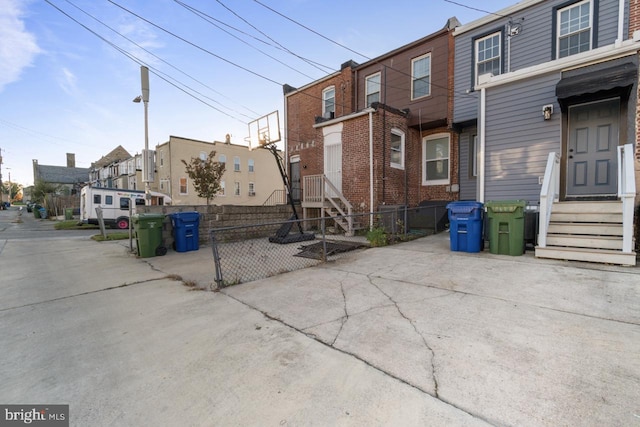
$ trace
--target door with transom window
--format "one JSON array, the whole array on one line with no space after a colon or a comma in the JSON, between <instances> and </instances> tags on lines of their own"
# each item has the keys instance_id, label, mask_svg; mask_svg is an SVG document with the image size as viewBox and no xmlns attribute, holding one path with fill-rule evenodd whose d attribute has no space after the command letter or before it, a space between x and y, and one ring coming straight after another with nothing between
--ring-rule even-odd
<instances>
[{"instance_id":1,"label":"door with transom window","mask_svg":"<svg viewBox=\"0 0 640 427\"><path fill-rule=\"evenodd\" d=\"M324 138L324 174L327 178L339 192L342 192L342 123L341 123L323 128ZM338 197L330 188L325 188L326 196L329 197Z\"/></svg>"}]
</instances>

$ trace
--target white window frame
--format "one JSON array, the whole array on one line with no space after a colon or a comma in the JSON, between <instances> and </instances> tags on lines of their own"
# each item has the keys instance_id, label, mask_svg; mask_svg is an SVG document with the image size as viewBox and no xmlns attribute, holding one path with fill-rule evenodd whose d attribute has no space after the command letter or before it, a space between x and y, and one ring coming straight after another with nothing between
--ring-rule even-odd
<instances>
[{"instance_id":1,"label":"white window frame","mask_svg":"<svg viewBox=\"0 0 640 427\"><path fill-rule=\"evenodd\" d=\"M207 160L207 153L203 151L201 151L199 155L199 159L204 162L205 161Z\"/></svg>"},{"instance_id":2,"label":"white window frame","mask_svg":"<svg viewBox=\"0 0 640 427\"><path fill-rule=\"evenodd\" d=\"M323 117L330 113L334 113L335 117L335 86L331 86L326 88L322 91L322 107Z\"/></svg>"},{"instance_id":3,"label":"white window frame","mask_svg":"<svg viewBox=\"0 0 640 427\"><path fill-rule=\"evenodd\" d=\"M234 171L236 172L240 172L241 170L241 162L240 157L236 156L234 158Z\"/></svg>"},{"instance_id":4,"label":"white window frame","mask_svg":"<svg viewBox=\"0 0 640 427\"><path fill-rule=\"evenodd\" d=\"M255 183L253 182L249 182L248 185L248 195L251 197L255 196Z\"/></svg>"},{"instance_id":5,"label":"white window frame","mask_svg":"<svg viewBox=\"0 0 640 427\"><path fill-rule=\"evenodd\" d=\"M380 102L381 94L381 72L378 72L365 77L365 103L366 107L370 107L373 102ZM370 101L370 97L376 95L378 97L374 100ZM373 80L377 78L377 82Z\"/></svg>"},{"instance_id":6,"label":"white window frame","mask_svg":"<svg viewBox=\"0 0 640 427\"><path fill-rule=\"evenodd\" d=\"M220 163L224 163L226 166L226 155L222 154L220 156L219 154L218 161Z\"/></svg>"},{"instance_id":7,"label":"white window frame","mask_svg":"<svg viewBox=\"0 0 640 427\"><path fill-rule=\"evenodd\" d=\"M236 196L240 196L241 194L241 184L239 181L235 181L234 184L234 195Z\"/></svg>"},{"instance_id":8,"label":"white window frame","mask_svg":"<svg viewBox=\"0 0 640 427\"><path fill-rule=\"evenodd\" d=\"M226 194L226 186L225 181L220 181L220 189L218 193L218 196L225 196Z\"/></svg>"},{"instance_id":9,"label":"white window frame","mask_svg":"<svg viewBox=\"0 0 640 427\"><path fill-rule=\"evenodd\" d=\"M476 83L478 83L481 75L479 71L479 66L489 62L493 62L497 58L499 61L499 70L498 74L502 74L502 68L503 64L502 59L502 33L498 31L475 40L475 47L474 45L475 53L475 63ZM498 41L497 45L498 49L498 56L493 56L489 59L485 58L482 61L480 58L481 49L479 47L480 43L484 42L490 39L492 39L497 36L498 37ZM485 52L488 50L485 49L481 52Z\"/></svg>"},{"instance_id":10,"label":"white window frame","mask_svg":"<svg viewBox=\"0 0 640 427\"><path fill-rule=\"evenodd\" d=\"M182 195L188 195L188 178L186 177L180 177L179 180L179 194ZM185 190L184 192L182 191L183 187L182 183L183 179L185 184L184 186Z\"/></svg>"},{"instance_id":11,"label":"white window frame","mask_svg":"<svg viewBox=\"0 0 640 427\"><path fill-rule=\"evenodd\" d=\"M255 172L255 164L254 159L248 159L248 172L251 173Z\"/></svg>"},{"instance_id":12,"label":"white window frame","mask_svg":"<svg viewBox=\"0 0 640 427\"><path fill-rule=\"evenodd\" d=\"M389 165L394 168L400 169L404 169L405 159L405 134L401 129L392 128L391 131L391 137L396 136L400 137L400 147L395 150L390 140L390 159L392 159L392 153L397 151L400 155L400 162L395 162L391 160Z\"/></svg>"},{"instance_id":13,"label":"white window frame","mask_svg":"<svg viewBox=\"0 0 640 427\"><path fill-rule=\"evenodd\" d=\"M451 169L451 135L448 133L439 133L424 137L422 147L422 185L450 185ZM440 161L447 161L447 179L437 179L427 180L427 161L431 162ZM448 148L447 156L435 157L432 159L427 159L427 146L429 142L441 139L447 138Z\"/></svg>"},{"instance_id":14,"label":"white window frame","mask_svg":"<svg viewBox=\"0 0 640 427\"><path fill-rule=\"evenodd\" d=\"M411 60L411 99L413 100L426 97L431 95L431 79L432 73L431 68L431 53L427 53ZM428 73L424 76L416 76L415 67L416 63L426 59L428 59L429 65L429 69ZM415 82L424 78L428 78L428 88L427 93L416 96L415 91Z\"/></svg>"},{"instance_id":15,"label":"white window frame","mask_svg":"<svg viewBox=\"0 0 640 427\"><path fill-rule=\"evenodd\" d=\"M594 6L592 0L584 0L569 5L563 8L557 9L556 22L556 50L555 54L557 59L574 55L588 51L593 49L594 32L593 23ZM587 27L581 28L574 31L570 31L565 34L561 34L562 26L562 18L561 20L562 13L577 8L582 8L584 4L589 4L589 22ZM571 53L561 56L560 45L561 39L569 38L585 31L589 31L589 46L587 50L581 52Z\"/></svg>"}]
</instances>

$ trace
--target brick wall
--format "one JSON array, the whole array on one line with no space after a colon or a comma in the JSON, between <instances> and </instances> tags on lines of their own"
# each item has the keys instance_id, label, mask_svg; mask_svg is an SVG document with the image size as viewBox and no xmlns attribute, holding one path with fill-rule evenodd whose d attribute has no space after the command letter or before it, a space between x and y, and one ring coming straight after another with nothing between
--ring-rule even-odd
<instances>
[{"instance_id":1,"label":"brick wall","mask_svg":"<svg viewBox=\"0 0 640 427\"><path fill-rule=\"evenodd\" d=\"M286 97L287 109L287 152L288 156L300 155L301 177L323 173L324 166L323 161L322 131L313 127L316 117L322 116L322 91L333 85L335 89L335 118L353 113L354 90L353 85L353 68L347 64L341 70L330 77L300 90Z\"/></svg>"},{"instance_id":2,"label":"brick wall","mask_svg":"<svg viewBox=\"0 0 640 427\"><path fill-rule=\"evenodd\" d=\"M449 131L446 127L431 129L420 134L418 130L408 127L408 118L401 114L381 109L373 113L373 182L374 196L373 209L370 209L369 116L365 115L344 122L342 138L343 148L343 171L342 175L343 193L352 204L356 212L368 212L377 210L379 205L404 205L415 206L423 200L437 200L448 201L457 199L457 193L450 192L450 185L422 185L422 137L438 133L446 133L450 135L450 162L451 184L458 183L458 173L457 134ZM392 129L397 129L405 133L405 169L396 168L390 165L390 138ZM318 155L321 162L322 150L313 154ZM321 169L316 173L322 173Z\"/></svg>"}]
</instances>

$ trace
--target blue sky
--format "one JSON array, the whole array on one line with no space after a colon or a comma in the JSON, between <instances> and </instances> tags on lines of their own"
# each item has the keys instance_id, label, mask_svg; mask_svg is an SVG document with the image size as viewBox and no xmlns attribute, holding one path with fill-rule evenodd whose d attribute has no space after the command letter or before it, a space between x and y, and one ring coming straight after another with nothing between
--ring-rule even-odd
<instances>
[{"instance_id":1,"label":"blue sky","mask_svg":"<svg viewBox=\"0 0 640 427\"><path fill-rule=\"evenodd\" d=\"M513 4L515 0L458 1L434 0L357 1L341 0L0 0L0 148L3 159L1 179L28 185L33 183L32 160L48 165L66 166L66 153L75 153L77 167L87 167L120 144L133 155L144 147L144 107L131 101L140 93L140 62L150 67L149 147L165 142L172 135L207 141L223 141L227 133L232 135L232 143L244 144L249 132L247 123L275 110L283 111L282 83L299 87L337 70L341 64L351 59L361 63L441 29L449 17L456 16L464 25L487 14L472 8L495 12Z\"/></svg>"}]
</instances>

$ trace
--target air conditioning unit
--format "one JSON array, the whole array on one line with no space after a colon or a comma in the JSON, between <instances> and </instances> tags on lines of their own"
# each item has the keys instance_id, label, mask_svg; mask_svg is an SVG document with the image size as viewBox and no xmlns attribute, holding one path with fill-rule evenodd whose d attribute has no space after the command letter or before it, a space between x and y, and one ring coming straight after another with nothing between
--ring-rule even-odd
<instances>
[{"instance_id":1,"label":"air conditioning unit","mask_svg":"<svg viewBox=\"0 0 640 427\"><path fill-rule=\"evenodd\" d=\"M255 192L250 191L250 192L247 194L251 197L255 196Z\"/></svg>"},{"instance_id":2,"label":"air conditioning unit","mask_svg":"<svg viewBox=\"0 0 640 427\"><path fill-rule=\"evenodd\" d=\"M335 112L326 112L323 114L323 118L329 120L327 119L331 119L335 118Z\"/></svg>"}]
</instances>

